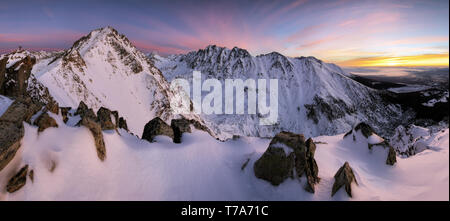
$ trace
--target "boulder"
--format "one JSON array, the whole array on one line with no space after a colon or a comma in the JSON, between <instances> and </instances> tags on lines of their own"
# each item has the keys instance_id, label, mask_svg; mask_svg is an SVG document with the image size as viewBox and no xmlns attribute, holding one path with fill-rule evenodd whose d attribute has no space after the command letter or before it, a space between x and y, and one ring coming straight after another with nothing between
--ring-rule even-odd
<instances>
[{"instance_id":1,"label":"boulder","mask_svg":"<svg viewBox=\"0 0 450 221\"><path fill-rule=\"evenodd\" d=\"M64 124L65 122L66 124L69 119L68 117L69 113L70 109L71 111L71 107L61 107L60 110L61 108L61 113L63 120Z\"/></svg>"},{"instance_id":2,"label":"boulder","mask_svg":"<svg viewBox=\"0 0 450 221\"><path fill-rule=\"evenodd\" d=\"M38 126L38 132L41 132L50 127L58 127L58 125L55 120L55 119L48 115L50 114L46 113L43 113L34 121L34 125Z\"/></svg>"},{"instance_id":3,"label":"boulder","mask_svg":"<svg viewBox=\"0 0 450 221\"><path fill-rule=\"evenodd\" d=\"M27 176L28 170L28 165L26 165L20 169L19 172L10 179L6 187L7 192L11 193L15 192L23 187L26 183Z\"/></svg>"},{"instance_id":4,"label":"boulder","mask_svg":"<svg viewBox=\"0 0 450 221\"><path fill-rule=\"evenodd\" d=\"M367 138L373 134L374 132L374 131L371 126L363 122L360 123L356 126L354 130L357 131L361 131L362 134Z\"/></svg>"},{"instance_id":5,"label":"boulder","mask_svg":"<svg viewBox=\"0 0 450 221\"><path fill-rule=\"evenodd\" d=\"M331 196L334 196L337 191L343 186L345 187L345 191L346 191L349 197L352 197L351 188L351 183L354 182L358 184L352 169L349 164L348 162L345 162L343 166L338 170L334 177L335 181L332 188L332 192Z\"/></svg>"},{"instance_id":6,"label":"boulder","mask_svg":"<svg viewBox=\"0 0 450 221\"><path fill-rule=\"evenodd\" d=\"M162 120L158 117L156 117L150 121L145 125L144 130L142 135L142 139L148 140L149 142L153 142L154 137L160 135L164 135L169 137L173 139L174 138L174 134L172 128Z\"/></svg>"},{"instance_id":7,"label":"boulder","mask_svg":"<svg viewBox=\"0 0 450 221\"><path fill-rule=\"evenodd\" d=\"M88 128L91 132L94 138L96 148L98 157L103 162L106 157L106 150L102 132L102 129L99 123L88 117L83 117L80 124Z\"/></svg>"},{"instance_id":8,"label":"boulder","mask_svg":"<svg viewBox=\"0 0 450 221\"><path fill-rule=\"evenodd\" d=\"M256 177L265 180L269 182L273 185L278 185L282 183L286 179L289 177L293 177L294 159L294 153L292 152L287 155L283 148L274 147L273 145L269 145L269 146L262 156L255 162L254 167L254 172Z\"/></svg>"},{"instance_id":9,"label":"boulder","mask_svg":"<svg viewBox=\"0 0 450 221\"><path fill-rule=\"evenodd\" d=\"M314 157L316 147L312 139L308 139L305 143L305 137L301 134L297 134L283 131L279 133L272 139L266 152L255 162L254 167L255 176L261 179L268 181L274 185L278 185L286 179L294 174L294 167L297 176L302 177L304 173L308 181L304 187L306 191L314 193L314 186L321 180L318 176L318 167ZM287 154L285 150L290 150Z\"/></svg>"},{"instance_id":10,"label":"boulder","mask_svg":"<svg viewBox=\"0 0 450 221\"><path fill-rule=\"evenodd\" d=\"M111 130L115 129L116 126L115 125L112 121L111 117L112 113L109 109L102 107L97 111L97 116L99 124L100 123L102 130Z\"/></svg>"},{"instance_id":11,"label":"boulder","mask_svg":"<svg viewBox=\"0 0 450 221\"><path fill-rule=\"evenodd\" d=\"M181 143L182 134L186 132L189 133L191 133L190 121L186 119L182 118L183 119L172 119L171 123L171 127L173 130L173 137L174 135L173 142L176 143Z\"/></svg>"}]
</instances>

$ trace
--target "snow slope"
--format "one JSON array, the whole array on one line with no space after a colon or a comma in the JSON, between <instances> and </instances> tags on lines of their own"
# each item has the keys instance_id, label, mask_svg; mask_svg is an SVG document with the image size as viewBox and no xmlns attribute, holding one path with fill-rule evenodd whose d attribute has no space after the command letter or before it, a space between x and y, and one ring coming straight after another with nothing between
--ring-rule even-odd
<instances>
[{"instance_id":1,"label":"snow slope","mask_svg":"<svg viewBox=\"0 0 450 221\"><path fill-rule=\"evenodd\" d=\"M155 144L140 139L120 129L120 136L114 131L103 131L107 156L105 161L101 162L97 157L93 138L88 129L84 127L74 127L63 124L61 116L49 114L57 120L60 128L49 128L38 135L36 127L25 123L25 135L22 146L14 159L0 174L0 186L5 186L8 179L26 163L34 172L34 183L28 178L25 186L17 192L10 194L1 189L0 200L197 200L449 200L449 129L444 129L432 145L436 148L426 150L409 158L397 158L398 162L393 166L385 165L385 152L373 146L373 153L367 149L367 142L358 131L356 142L349 136L343 140L343 134L332 136L321 136L312 139L323 143L317 144L315 158L319 167L320 182L316 187L316 194L311 194L303 190L305 179L301 181L289 179L277 187L255 177L253 171L253 165L269 145L270 140L261 138L244 138L219 142L203 131L194 130L192 134L184 134L182 144L174 144L169 137L157 136ZM353 185L353 198L349 198L343 189L331 198L331 191L334 180L333 176L345 161L349 162L354 172L359 185ZM249 157L249 164L241 171L241 167Z\"/></svg>"},{"instance_id":2,"label":"snow slope","mask_svg":"<svg viewBox=\"0 0 450 221\"><path fill-rule=\"evenodd\" d=\"M203 49L182 55L174 55L166 58L155 55L149 55L155 64L162 72L168 81L178 78L192 79L192 70L201 71L204 79L211 78L218 78L222 83L227 79L278 79L278 120L278 124L271 126L259 126L259 116L253 115L209 115L203 114L202 116L217 133L223 133L265 137L272 136L279 131L284 130L305 134L307 136L330 135L346 132L358 123L364 121L370 124L378 131L385 131L392 130L405 118L400 107L389 103L383 97L383 92L371 89L349 78L347 73L336 65L323 62L313 57L302 57L290 58L275 52L254 57L249 54L246 50L238 48L229 49L213 45Z\"/></svg>"}]
</instances>

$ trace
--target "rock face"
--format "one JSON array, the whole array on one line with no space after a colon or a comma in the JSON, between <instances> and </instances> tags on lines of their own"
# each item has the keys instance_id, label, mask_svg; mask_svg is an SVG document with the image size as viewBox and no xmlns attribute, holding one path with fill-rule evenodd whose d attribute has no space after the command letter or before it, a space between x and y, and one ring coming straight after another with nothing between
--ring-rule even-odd
<instances>
[{"instance_id":1,"label":"rock face","mask_svg":"<svg viewBox=\"0 0 450 221\"><path fill-rule=\"evenodd\" d=\"M307 183L304 187L306 191L314 193L314 186L321 180L318 176L318 167L314 157L316 147L312 139L308 139L305 143L305 139L303 135L284 131L277 134L272 140L268 148L262 156L254 163L254 172L256 177L268 181L274 185L278 185L284 181L287 177L294 177L294 167L297 177L301 177L304 173L307 179Z\"/></svg>"},{"instance_id":2,"label":"rock face","mask_svg":"<svg viewBox=\"0 0 450 221\"><path fill-rule=\"evenodd\" d=\"M154 137L160 135L164 135L169 137L173 139L174 137L173 129L162 120L158 117L156 117L150 121L145 125L144 130L142 135L142 139L148 140L149 142L153 142Z\"/></svg>"},{"instance_id":3,"label":"rock face","mask_svg":"<svg viewBox=\"0 0 450 221\"><path fill-rule=\"evenodd\" d=\"M190 121L186 119L182 118L184 119L173 119L171 122L171 127L173 130L173 136L174 134L173 142L176 143L181 143L182 134L186 132L191 133Z\"/></svg>"},{"instance_id":4,"label":"rock face","mask_svg":"<svg viewBox=\"0 0 450 221\"><path fill-rule=\"evenodd\" d=\"M38 105L34 104L30 99L25 99L17 98L8 108L2 116L0 116L0 171L12 160L20 146L20 142L24 135L23 121L29 122L31 117L40 109Z\"/></svg>"},{"instance_id":5,"label":"rock face","mask_svg":"<svg viewBox=\"0 0 450 221\"><path fill-rule=\"evenodd\" d=\"M84 117L81 121L81 124L89 129L94 137L97 154L100 160L104 161L106 157L106 150L104 141L102 131L100 124L99 124L92 119L88 117Z\"/></svg>"},{"instance_id":6,"label":"rock face","mask_svg":"<svg viewBox=\"0 0 450 221\"><path fill-rule=\"evenodd\" d=\"M109 109L102 107L97 111L97 117L103 131L104 130L111 130L116 128L116 126L112 121L111 117L112 113ZM118 116L117 112L115 112L116 114L116 116ZM117 122L116 120L115 122Z\"/></svg>"},{"instance_id":7,"label":"rock face","mask_svg":"<svg viewBox=\"0 0 450 221\"><path fill-rule=\"evenodd\" d=\"M34 121L34 125L38 126L38 132L41 132L50 127L58 127L58 125L55 120L54 118L50 117L48 113L43 113Z\"/></svg>"},{"instance_id":8,"label":"rock face","mask_svg":"<svg viewBox=\"0 0 450 221\"><path fill-rule=\"evenodd\" d=\"M10 66L10 67L6 68L6 63L2 60L0 63L1 67L0 68L0 83L2 83L0 86L0 94L13 97L17 97L25 95L27 93L28 79L31 74L31 70L33 66L36 62L35 58L31 56L26 56L26 57Z\"/></svg>"},{"instance_id":9,"label":"rock face","mask_svg":"<svg viewBox=\"0 0 450 221\"><path fill-rule=\"evenodd\" d=\"M11 193L15 192L23 187L26 183L27 176L28 170L28 165L25 165L25 166L21 168L17 174L10 179L6 187L7 192Z\"/></svg>"},{"instance_id":10,"label":"rock face","mask_svg":"<svg viewBox=\"0 0 450 221\"><path fill-rule=\"evenodd\" d=\"M348 162L345 162L343 166L338 170L334 177L335 181L332 188L332 192L331 196L334 196L337 191L343 186L345 187L345 191L346 191L349 197L352 197L351 188L351 183L354 182L358 184L352 169L349 164Z\"/></svg>"}]
</instances>

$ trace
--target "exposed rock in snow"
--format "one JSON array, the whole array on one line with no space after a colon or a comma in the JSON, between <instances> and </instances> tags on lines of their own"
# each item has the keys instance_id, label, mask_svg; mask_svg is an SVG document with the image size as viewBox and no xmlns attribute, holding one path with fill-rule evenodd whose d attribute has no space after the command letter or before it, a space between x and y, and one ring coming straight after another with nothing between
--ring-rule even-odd
<instances>
[{"instance_id":1,"label":"exposed rock in snow","mask_svg":"<svg viewBox=\"0 0 450 221\"><path fill-rule=\"evenodd\" d=\"M99 124L92 119L87 117L83 117L80 124L86 127L91 131L92 135L93 135L98 157L101 161L104 161L106 157L106 149L102 131L100 124Z\"/></svg>"},{"instance_id":2,"label":"exposed rock in snow","mask_svg":"<svg viewBox=\"0 0 450 221\"><path fill-rule=\"evenodd\" d=\"M50 114L46 113L47 112L43 113L34 121L34 125L38 126L38 132L41 132L50 127L58 127L58 125L55 120L50 116L49 115Z\"/></svg>"},{"instance_id":3,"label":"exposed rock in snow","mask_svg":"<svg viewBox=\"0 0 450 221\"><path fill-rule=\"evenodd\" d=\"M182 134L188 132L186 133L191 133L191 124L189 121L189 120L183 118L181 119L172 119L171 123L171 127L173 130L174 137L173 139L174 143L181 143Z\"/></svg>"},{"instance_id":4,"label":"exposed rock in snow","mask_svg":"<svg viewBox=\"0 0 450 221\"><path fill-rule=\"evenodd\" d=\"M17 174L12 177L9 181L6 187L7 192L12 193L17 191L23 187L26 183L28 171L28 165L26 165L20 169L17 173Z\"/></svg>"},{"instance_id":5,"label":"exposed rock in snow","mask_svg":"<svg viewBox=\"0 0 450 221\"><path fill-rule=\"evenodd\" d=\"M112 113L109 109L102 107L97 111L97 116L102 129L103 130L111 130L116 128L115 122L114 124L111 118L112 114ZM118 120L114 121L117 122ZM115 117L114 115L113 117Z\"/></svg>"},{"instance_id":6,"label":"exposed rock in snow","mask_svg":"<svg viewBox=\"0 0 450 221\"><path fill-rule=\"evenodd\" d=\"M397 162L396 157L396 153L393 147L389 143L389 142L375 133L371 126L363 122L358 124L355 128L346 133L343 137L345 139L349 139L350 134L352 138L351 138L354 143L367 143L368 151L372 152L377 151L383 149L381 155L385 156L385 163L392 166Z\"/></svg>"},{"instance_id":7,"label":"exposed rock in snow","mask_svg":"<svg viewBox=\"0 0 450 221\"><path fill-rule=\"evenodd\" d=\"M351 186L353 182L357 184L359 184L358 183L353 172L353 171L348 162L345 162L343 166L338 170L334 176L335 181L333 185L331 196L334 196L337 191L343 186L345 187L345 190L349 197L352 197L352 191Z\"/></svg>"},{"instance_id":8,"label":"exposed rock in snow","mask_svg":"<svg viewBox=\"0 0 450 221\"><path fill-rule=\"evenodd\" d=\"M300 134L296 134L289 132L279 132L272 140L269 146L262 156L255 163L254 168L255 176L270 182L274 185L278 185L289 177L294 178L294 167L296 176L301 177L304 173L308 181L305 186L305 190L312 193L315 191L314 187L320 180L318 176L319 171L314 156L316 146L315 145L311 138L305 142L304 136Z\"/></svg>"},{"instance_id":9,"label":"exposed rock in snow","mask_svg":"<svg viewBox=\"0 0 450 221\"><path fill-rule=\"evenodd\" d=\"M290 58L275 52L254 57L249 54L246 50L238 48L229 49L216 46L208 46L207 48L182 55L176 55L165 58L153 55L151 59L169 81L178 78L184 78L192 81L192 70L201 71L205 78L215 78L224 83L225 79L278 79L278 101L279 119L278 124L270 126L259 126L258 122L262 116L245 114L241 115L201 115L214 132L230 139L233 135L243 135L265 137L272 137L277 133L283 130L304 134L308 136L329 135L346 132L358 122L367 122L379 131L388 131L393 129L404 120L400 106L392 104L385 100L384 92L369 88L349 78L347 73L335 65L323 62L313 57L306 57Z\"/></svg>"},{"instance_id":10,"label":"exposed rock in snow","mask_svg":"<svg viewBox=\"0 0 450 221\"><path fill-rule=\"evenodd\" d=\"M172 128L162 120L158 117L156 117L150 121L145 125L143 134L142 134L141 138L146 140L150 142L153 142L154 137L158 136L159 135L164 135L169 137L173 139L174 137L174 133Z\"/></svg>"}]
</instances>

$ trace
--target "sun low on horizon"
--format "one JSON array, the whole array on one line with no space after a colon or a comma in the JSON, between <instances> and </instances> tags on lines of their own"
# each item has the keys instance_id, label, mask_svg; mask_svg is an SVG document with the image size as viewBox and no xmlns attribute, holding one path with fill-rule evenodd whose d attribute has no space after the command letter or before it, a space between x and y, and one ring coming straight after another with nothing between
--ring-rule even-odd
<instances>
[{"instance_id":1,"label":"sun low on horizon","mask_svg":"<svg viewBox=\"0 0 450 221\"><path fill-rule=\"evenodd\" d=\"M128 37L137 48L144 52L154 52L164 55L187 53L214 44L230 48L237 47L246 49L254 56L275 51L290 57L313 56L325 61L344 66L378 67L385 66L449 66L449 2L437 0L425 1L418 0L374 1L341 0L335 1L322 0L248 1L200 1L201 4L190 1L97 1L93 2L83 1L32 1L25 4L20 0L12 2L3 2L0 7L0 54L7 53L19 47L33 51L41 50L52 51L70 48L73 42L97 28L111 26Z\"/></svg>"}]
</instances>

